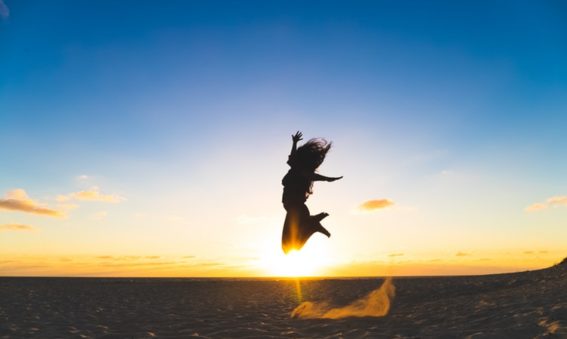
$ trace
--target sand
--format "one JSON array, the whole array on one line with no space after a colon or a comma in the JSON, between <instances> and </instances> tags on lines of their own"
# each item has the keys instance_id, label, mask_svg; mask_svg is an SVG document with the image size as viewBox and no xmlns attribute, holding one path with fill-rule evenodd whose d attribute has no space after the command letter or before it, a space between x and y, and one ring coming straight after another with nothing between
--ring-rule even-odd
<instances>
[{"instance_id":1,"label":"sand","mask_svg":"<svg viewBox=\"0 0 567 339\"><path fill-rule=\"evenodd\" d=\"M232 279L117 279L85 278L0 278L0 338L186 338L191 336L216 338L235 337L263 338L282 337L301 337L440 338L466 337L471 338L567 338L567 262L552 268L536 271L509 274L465 277L440 277L394 278L395 292L388 314L381 317L369 317L333 319L308 319L292 318L291 313L300 303L296 281L287 279L244 280ZM341 307L366 296L382 284L382 279L314 279L300 281L302 301L325 303L334 307Z\"/></svg>"}]
</instances>

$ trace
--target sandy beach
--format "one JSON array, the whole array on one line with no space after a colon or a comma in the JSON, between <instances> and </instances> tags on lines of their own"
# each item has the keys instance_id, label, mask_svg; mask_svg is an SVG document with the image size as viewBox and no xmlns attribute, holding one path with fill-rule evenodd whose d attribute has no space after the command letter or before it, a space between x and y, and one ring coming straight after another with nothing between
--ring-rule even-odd
<instances>
[{"instance_id":1,"label":"sandy beach","mask_svg":"<svg viewBox=\"0 0 567 339\"><path fill-rule=\"evenodd\" d=\"M308 279L298 282L292 279L141 279L87 278L0 278L0 338L183 338L190 337L217 338L236 337L259 338L293 337L400 338L444 337L491 338L567 338L567 261L544 270L486 276L394 278L395 293L388 314L381 317L350 317L339 319L308 319L292 318L291 313L303 300L340 307L364 297L381 285L384 279Z\"/></svg>"}]
</instances>

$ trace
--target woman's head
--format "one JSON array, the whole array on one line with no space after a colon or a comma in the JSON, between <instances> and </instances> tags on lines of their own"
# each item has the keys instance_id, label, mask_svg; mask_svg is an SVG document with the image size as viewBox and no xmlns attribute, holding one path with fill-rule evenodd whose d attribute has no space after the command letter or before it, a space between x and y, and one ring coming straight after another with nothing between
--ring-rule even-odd
<instances>
[{"instance_id":1,"label":"woman's head","mask_svg":"<svg viewBox=\"0 0 567 339\"><path fill-rule=\"evenodd\" d=\"M297 149L293 156L290 160L291 167L296 168L302 170L313 172L321 165L324 160L327 153L331 147L331 142L327 142L325 139L319 138L311 139Z\"/></svg>"}]
</instances>

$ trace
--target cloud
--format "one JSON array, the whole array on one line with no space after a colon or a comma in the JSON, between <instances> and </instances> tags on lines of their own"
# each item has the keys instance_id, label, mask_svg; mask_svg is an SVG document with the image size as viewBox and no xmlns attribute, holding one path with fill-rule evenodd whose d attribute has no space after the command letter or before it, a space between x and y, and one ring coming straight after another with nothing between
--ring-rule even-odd
<instances>
[{"instance_id":1,"label":"cloud","mask_svg":"<svg viewBox=\"0 0 567 339\"><path fill-rule=\"evenodd\" d=\"M29 255L4 255L0 257L0 276L81 276L122 277L213 277L256 276L262 272L247 265L236 266L221 262L205 261L196 259L190 260L181 260L181 256L160 256L160 258L146 258L142 256L124 256L107 253L96 256L84 256L80 255L69 257L71 261L61 259L66 257L43 255L39 256Z\"/></svg>"},{"instance_id":2,"label":"cloud","mask_svg":"<svg viewBox=\"0 0 567 339\"><path fill-rule=\"evenodd\" d=\"M3 0L0 0L0 17L5 18L9 17L10 13L9 9L6 5Z\"/></svg>"},{"instance_id":3,"label":"cloud","mask_svg":"<svg viewBox=\"0 0 567 339\"><path fill-rule=\"evenodd\" d=\"M35 228L31 226L22 224L0 224L0 232L3 231L35 231Z\"/></svg>"},{"instance_id":4,"label":"cloud","mask_svg":"<svg viewBox=\"0 0 567 339\"><path fill-rule=\"evenodd\" d=\"M542 203L534 203L526 208L526 211L531 212L536 212L547 208L548 207L546 204Z\"/></svg>"},{"instance_id":5,"label":"cloud","mask_svg":"<svg viewBox=\"0 0 567 339\"><path fill-rule=\"evenodd\" d=\"M397 261L394 266L390 260L382 261L355 261L347 262L329 267L326 272L331 276L355 277L368 276L366 277L386 276L417 276L422 275L426 276L439 275L469 275L503 273L518 271L529 269L543 268L541 262L531 263L524 261L517 262L516 265L503 263L502 260L483 258L465 264L459 263L455 260L445 258L440 261L416 260Z\"/></svg>"},{"instance_id":6,"label":"cloud","mask_svg":"<svg viewBox=\"0 0 567 339\"><path fill-rule=\"evenodd\" d=\"M126 199L117 195L109 194L105 194L101 193L98 187L94 186L90 188L91 189L70 193L66 195L61 195L57 197L57 201L62 202L66 202L71 200L92 201L113 203L117 203L121 202Z\"/></svg>"},{"instance_id":7,"label":"cloud","mask_svg":"<svg viewBox=\"0 0 567 339\"><path fill-rule=\"evenodd\" d=\"M66 212L70 211L79 207L77 204L71 203L58 203L58 209L62 210Z\"/></svg>"},{"instance_id":8,"label":"cloud","mask_svg":"<svg viewBox=\"0 0 567 339\"><path fill-rule=\"evenodd\" d=\"M142 256L136 256L132 255L124 256L100 255L102 256L96 256L97 259L109 260L118 261L134 261L138 260L142 258Z\"/></svg>"},{"instance_id":9,"label":"cloud","mask_svg":"<svg viewBox=\"0 0 567 339\"><path fill-rule=\"evenodd\" d=\"M548 198L545 202L541 202L535 203L527 207L526 206L526 211L531 212L535 212L543 210L552 207L563 206L567 206L567 196L555 196Z\"/></svg>"},{"instance_id":10,"label":"cloud","mask_svg":"<svg viewBox=\"0 0 567 339\"><path fill-rule=\"evenodd\" d=\"M523 252L523 254L530 255L544 254L548 254L548 251L544 250L535 251L529 250L527 250Z\"/></svg>"},{"instance_id":11,"label":"cloud","mask_svg":"<svg viewBox=\"0 0 567 339\"><path fill-rule=\"evenodd\" d=\"M63 213L59 211L47 208L39 205L34 201L28 197L27 193L22 189L14 189L6 194L4 199L0 199L0 209L10 210L30 213L34 214L50 216L55 217L62 217Z\"/></svg>"},{"instance_id":12,"label":"cloud","mask_svg":"<svg viewBox=\"0 0 567 339\"><path fill-rule=\"evenodd\" d=\"M79 185L81 185L78 187L85 188L91 186L92 186L92 184L94 177L89 175L83 174L82 174L74 177L75 182Z\"/></svg>"},{"instance_id":13,"label":"cloud","mask_svg":"<svg viewBox=\"0 0 567 339\"><path fill-rule=\"evenodd\" d=\"M558 206L562 205L563 206L567 206L567 196L554 196L556 197L552 197L547 200L548 204L552 206Z\"/></svg>"},{"instance_id":14,"label":"cloud","mask_svg":"<svg viewBox=\"0 0 567 339\"><path fill-rule=\"evenodd\" d=\"M98 256L95 258L99 259L108 260L106 259L110 260L108 259L114 259L114 257L113 256L105 255L103 256Z\"/></svg>"},{"instance_id":15,"label":"cloud","mask_svg":"<svg viewBox=\"0 0 567 339\"><path fill-rule=\"evenodd\" d=\"M399 257L404 255L404 253L392 253L387 256L391 257Z\"/></svg>"},{"instance_id":16,"label":"cloud","mask_svg":"<svg viewBox=\"0 0 567 339\"><path fill-rule=\"evenodd\" d=\"M373 211L391 206L394 204L392 201L385 199L378 199L376 200L369 200L363 203L359 206L359 210L366 211Z\"/></svg>"},{"instance_id":17,"label":"cloud","mask_svg":"<svg viewBox=\"0 0 567 339\"><path fill-rule=\"evenodd\" d=\"M457 252L455 255L459 257L467 256L471 255L469 253L461 252Z\"/></svg>"}]
</instances>

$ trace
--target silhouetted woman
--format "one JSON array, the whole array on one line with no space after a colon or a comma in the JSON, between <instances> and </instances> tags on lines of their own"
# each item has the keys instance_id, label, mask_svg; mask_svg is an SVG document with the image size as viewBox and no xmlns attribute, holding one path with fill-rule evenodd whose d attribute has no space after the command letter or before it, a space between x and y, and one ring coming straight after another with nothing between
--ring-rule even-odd
<instances>
[{"instance_id":1,"label":"silhouetted woman","mask_svg":"<svg viewBox=\"0 0 567 339\"><path fill-rule=\"evenodd\" d=\"M302 133L298 131L292 138L293 144L287 163L291 167L287 174L283 177L282 184L284 187L282 199L284 207L287 212L282 235L282 250L287 254L291 249L300 250L308 239L316 232L321 232L330 238L330 233L321 225L320 221L329 215L326 213L321 213L312 217L305 203L309 195L312 194L313 181L326 181L331 182L342 178L343 177L328 177L315 173L317 169L323 162L327 153L331 147L332 144L323 139L311 139L298 148L297 144L302 138Z\"/></svg>"}]
</instances>

